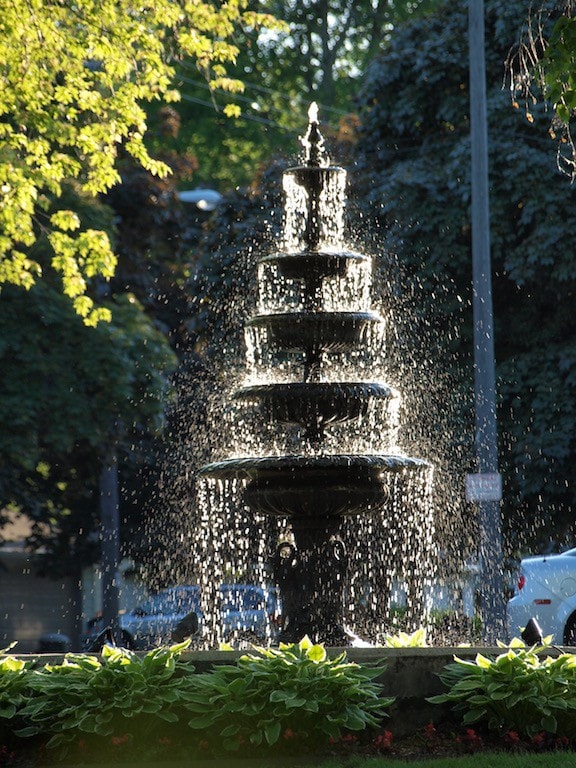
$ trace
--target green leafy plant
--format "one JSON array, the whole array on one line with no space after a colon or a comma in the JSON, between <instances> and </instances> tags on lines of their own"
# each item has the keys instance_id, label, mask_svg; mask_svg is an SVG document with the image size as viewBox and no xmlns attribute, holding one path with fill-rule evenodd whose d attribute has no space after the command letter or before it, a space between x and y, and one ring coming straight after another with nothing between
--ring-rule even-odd
<instances>
[{"instance_id":1,"label":"green leafy plant","mask_svg":"<svg viewBox=\"0 0 576 768\"><path fill-rule=\"evenodd\" d=\"M408 633L401 631L395 635L386 635L384 642L385 647L399 648L416 647L427 647L426 636L426 628L421 628L411 633Z\"/></svg>"},{"instance_id":2,"label":"green leafy plant","mask_svg":"<svg viewBox=\"0 0 576 768\"><path fill-rule=\"evenodd\" d=\"M18 716L26 724L15 733L19 736L48 735L47 747L57 747L73 741L82 733L103 737L124 734L128 727L132 735L149 737L157 733L162 726L178 722L183 702L193 685L194 669L191 664L180 661L178 657L189 643L182 643L177 645L155 649L141 657L123 648L104 647L101 658L89 655L67 655L62 663L31 671L26 680L26 700L18 709Z\"/></svg>"},{"instance_id":3,"label":"green leafy plant","mask_svg":"<svg viewBox=\"0 0 576 768\"><path fill-rule=\"evenodd\" d=\"M513 731L527 737L532 737L542 732L574 738L576 734L576 655L566 653L558 656L542 655L547 646L526 648L520 640L514 640L508 650L494 659L478 654L473 662L455 657L455 663L446 666L440 677L449 690L445 693L427 699L433 703L451 703L456 711L463 712L463 724L484 723L491 729L504 732Z\"/></svg>"},{"instance_id":4,"label":"green leafy plant","mask_svg":"<svg viewBox=\"0 0 576 768\"><path fill-rule=\"evenodd\" d=\"M305 637L299 644L281 645L279 649L255 648L253 653L241 656L235 664L217 666L203 674L197 674L192 664L179 658L189 642L155 649L142 656L125 649L105 646L100 657L89 654L67 654L61 662L37 668L12 656L0 657L0 722L4 722L6 733L22 737L35 737L58 757L68 758L73 750L82 750L82 759L111 752L151 754L166 748L184 750L185 754L217 749L237 750L244 746L248 751L283 743L293 750L336 741L356 731L377 726L393 699L380 697L380 687L374 680L383 669L366 669L346 660L344 653L331 660L322 645L314 645Z\"/></svg>"},{"instance_id":5,"label":"green leafy plant","mask_svg":"<svg viewBox=\"0 0 576 768\"><path fill-rule=\"evenodd\" d=\"M6 653L16 644L12 643L9 647L0 652L0 718L5 724L0 730L0 734L4 735L4 732L12 729L13 721L19 709L26 700L26 688L30 673L31 661L26 662Z\"/></svg>"},{"instance_id":6,"label":"green leafy plant","mask_svg":"<svg viewBox=\"0 0 576 768\"><path fill-rule=\"evenodd\" d=\"M191 715L189 727L207 732L228 750L237 750L244 746L275 745L283 739L297 744L311 746L340 738L343 732L356 731L377 726L393 699L379 697L381 687L373 681L383 670L375 668L367 669L346 661L344 653L330 660L324 647L304 638L299 644L281 645L278 649L255 648L253 653L243 655L236 664L215 667L210 673L194 675L196 687L187 705Z\"/></svg>"}]
</instances>

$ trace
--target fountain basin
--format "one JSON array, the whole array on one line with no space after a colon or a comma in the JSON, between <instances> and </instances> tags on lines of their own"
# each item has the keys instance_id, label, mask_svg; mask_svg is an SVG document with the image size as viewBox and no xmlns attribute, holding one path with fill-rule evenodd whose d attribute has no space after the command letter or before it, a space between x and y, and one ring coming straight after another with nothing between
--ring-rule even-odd
<instances>
[{"instance_id":1,"label":"fountain basin","mask_svg":"<svg viewBox=\"0 0 576 768\"><path fill-rule=\"evenodd\" d=\"M427 470L430 466L427 461L399 455L338 455L306 455L235 458L209 464L203 467L200 475L220 480L237 479L246 481L242 497L253 512L297 518L307 518L324 523L329 518L377 512L385 507L390 495L393 474L421 469Z\"/></svg>"},{"instance_id":2,"label":"fountain basin","mask_svg":"<svg viewBox=\"0 0 576 768\"><path fill-rule=\"evenodd\" d=\"M332 352L342 352L354 349L364 341L369 328L383 324L383 319L379 314L371 312L291 312L259 315L248 320L247 326L259 330L264 330L273 343L284 350L308 350Z\"/></svg>"},{"instance_id":3,"label":"fountain basin","mask_svg":"<svg viewBox=\"0 0 576 768\"><path fill-rule=\"evenodd\" d=\"M268 384L243 387L234 394L234 398L243 402L261 405L265 419L272 422L286 424L292 423L304 426L308 433L322 431L324 426L357 419L368 414L372 398L387 399L393 398L396 394L392 388L384 384L376 382L290 382Z\"/></svg>"},{"instance_id":4,"label":"fountain basin","mask_svg":"<svg viewBox=\"0 0 576 768\"><path fill-rule=\"evenodd\" d=\"M277 267L281 277L287 279L296 279L308 281L320 280L332 277L343 277L350 263L370 262L370 257L351 251L314 251L308 250L292 253L273 253L259 259L259 264L271 264Z\"/></svg>"}]
</instances>

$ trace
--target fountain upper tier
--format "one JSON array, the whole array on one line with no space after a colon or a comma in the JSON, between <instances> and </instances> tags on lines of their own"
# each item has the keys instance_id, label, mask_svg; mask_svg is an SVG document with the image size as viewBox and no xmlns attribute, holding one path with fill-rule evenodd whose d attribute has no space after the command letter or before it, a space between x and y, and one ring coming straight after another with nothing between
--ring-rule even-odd
<instances>
[{"instance_id":1,"label":"fountain upper tier","mask_svg":"<svg viewBox=\"0 0 576 768\"><path fill-rule=\"evenodd\" d=\"M355 361L361 348L384 337L386 323L379 313L372 311L370 294L372 258L345 248L344 242L344 218L346 173L343 168L329 164L314 114L303 142L306 151L305 164L288 169L282 177L286 196L283 249L258 259L259 305L257 314L247 320L245 328L249 356L277 358L269 379L238 389L233 396L241 403L257 407L261 425L301 426L302 450L296 455L252 456L244 445L244 456L217 461L203 468L201 474L217 480L244 480L243 499L254 512L317 520L380 510L386 503L390 484L398 473L428 469L426 462L395 454L395 443L383 444L377 455L347 454L345 444L334 455L328 449L327 427L350 422L361 428L372 404L379 403L389 422L378 426L384 435L395 434L398 394L375 375L367 380L342 376L342 380L322 381L322 367L326 358L344 355ZM295 355L304 357L300 381L286 381L279 360L291 360ZM333 295L339 292L348 293L340 306ZM312 454L304 443L312 444ZM234 446L240 455L243 447Z\"/></svg>"},{"instance_id":2,"label":"fountain upper tier","mask_svg":"<svg viewBox=\"0 0 576 768\"><path fill-rule=\"evenodd\" d=\"M271 264L276 266L281 277L288 279L298 279L310 282L331 277L344 277L346 271L351 263L370 263L370 257L356 252L342 249L332 250L308 250L289 252L278 252L266 255L259 259L259 264Z\"/></svg>"},{"instance_id":3,"label":"fountain upper tier","mask_svg":"<svg viewBox=\"0 0 576 768\"><path fill-rule=\"evenodd\" d=\"M335 166L323 167L297 166L284 171L283 184L287 202L285 214L284 251L291 252L340 250L343 244L345 221L344 216L346 173L343 168ZM331 215L324 215L327 210Z\"/></svg>"},{"instance_id":4,"label":"fountain upper tier","mask_svg":"<svg viewBox=\"0 0 576 768\"><path fill-rule=\"evenodd\" d=\"M363 342L370 326L379 326L383 320L378 314L371 312L288 312L259 315L247 321L247 327L265 333L268 340L284 350L302 350L314 355L324 352L347 351L355 348Z\"/></svg>"},{"instance_id":5,"label":"fountain upper tier","mask_svg":"<svg viewBox=\"0 0 576 768\"><path fill-rule=\"evenodd\" d=\"M323 442L326 427L352 420L356 420L368 414L371 403L375 399L391 401L397 396L394 390L384 384L360 382L276 382L242 387L234 395L235 399L248 403L257 403L261 408L262 416L266 422L276 424L297 424L304 427L304 437L309 439L315 444Z\"/></svg>"},{"instance_id":6,"label":"fountain upper tier","mask_svg":"<svg viewBox=\"0 0 576 768\"><path fill-rule=\"evenodd\" d=\"M324 140L319 130L317 121L314 114L310 114L310 121L307 132L302 141L305 151L305 164L290 168L283 174L283 185L286 195L284 238L284 250L289 252L338 250L342 248L345 224L344 210L345 200L346 171L338 166L331 166L324 149Z\"/></svg>"}]
</instances>

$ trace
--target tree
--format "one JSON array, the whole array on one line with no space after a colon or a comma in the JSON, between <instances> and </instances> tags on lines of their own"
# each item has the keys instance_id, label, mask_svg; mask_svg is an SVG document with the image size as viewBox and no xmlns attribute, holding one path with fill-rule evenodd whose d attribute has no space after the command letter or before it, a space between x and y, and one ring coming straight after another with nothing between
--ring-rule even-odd
<instances>
[{"instance_id":1,"label":"tree","mask_svg":"<svg viewBox=\"0 0 576 768\"><path fill-rule=\"evenodd\" d=\"M176 79L183 99L177 108L181 116L181 129L176 145L181 152L186 151L201 159L195 178L200 184L215 185L222 190L248 185L263 164L273 157L292 155L299 150L298 136L305 130L307 109L312 99L321 103L325 133L339 133L343 122L349 131L353 127L354 97L367 64L399 23L411 16L427 13L439 0L407 0L351 2L347 0L268 0L254 4L255 8L264 8L287 24L276 31L264 30L259 34L238 38L240 51L235 70L244 83L245 91L236 98L243 112L236 120L227 120L222 112L231 97L221 92L215 100L219 111L214 115L214 106L208 86L198 75L194 63L185 58L178 65Z\"/></svg>"},{"instance_id":2,"label":"tree","mask_svg":"<svg viewBox=\"0 0 576 768\"><path fill-rule=\"evenodd\" d=\"M539 103L552 106L552 118L549 132L552 138L558 139L557 150L558 167L573 180L576 176L576 150L572 130L576 113L576 9L572 0L562 2L544 2L535 13L531 9L517 43L511 50L507 61L511 95L514 106L518 108L518 100L523 101L527 118L531 120L533 107Z\"/></svg>"},{"instance_id":3,"label":"tree","mask_svg":"<svg viewBox=\"0 0 576 768\"><path fill-rule=\"evenodd\" d=\"M241 27L274 26L272 17L247 10L247 0L229 0L217 4L192 0L149 0L135 5L133 0L86 0L79 4L68 0L0 0L0 252L0 284L12 283L29 289L43 272L34 250L39 236L46 232L52 255L49 265L61 278L64 293L72 299L76 311L91 325L111 316L108 309L96 307L89 289L96 277L111 278L116 262L107 232L85 226L73 209L53 207L66 184L74 180L83 192L94 195L107 191L120 180L116 163L122 151L133 157L146 169L162 176L170 169L150 156L144 142L147 125L144 104L158 99L173 101L179 97L172 85L175 58L188 55L212 87L239 92L242 83L228 76L226 68L239 54L233 37Z\"/></svg>"},{"instance_id":4,"label":"tree","mask_svg":"<svg viewBox=\"0 0 576 768\"><path fill-rule=\"evenodd\" d=\"M502 85L505 60L518 31L518 21L528 13L525 0L505 4L490 0L486 6L487 74L490 162L491 225L496 354L499 395L500 453L505 484L504 507L508 549L544 546L549 536L557 543L574 540L573 515L576 492L571 479L576 446L575 394L576 374L575 322L572 308L576 287L576 259L568 246L575 197L553 165L545 106L534 104L530 120L511 109ZM366 184L364 216L371 216L406 271L418 297L414 306L422 310L424 341L441 334L447 339L439 374L453 376L462 410L461 423L439 424L437 429L452 431L455 449L464 448L459 480L472 463L466 463L466 445L471 440L471 331L470 170L467 26L466 10L447 3L425 20L417 19L398 30L367 75L361 97L363 130L359 145L359 195ZM451 526L452 508L443 510Z\"/></svg>"},{"instance_id":5,"label":"tree","mask_svg":"<svg viewBox=\"0 0 576 768\"><path fill-rule=\"evenodd\" d=\"M290 76L293 83L291 91L303 90L306 98L314 98L329 107L350 103L356 85L366 68L395 27L413 15L425 14L438 3L433 0L418 0L414 3L403 0L363 0L357 3L346 0L307 0L303 2L288 1L271 3L271 12L288 22L289 30L276 33L276 46L280 43L284 51L285 73Z\"/></svg>"},{"instance_id":6,"label":"tree","mask_svg":"<svg viewBox=\"0 0 576 768\"><path fill-rule=\"evenodd\" d=\"M99 519L98 479L105 449L118 438L122 469L129 463L143 466L153 433L161 428L167 392L167 377L176 362L162 335L152 326L133 295L116 296L104 302L111 314L111 321L88 329L59 290L44 280L36 283L27 293L21 286L7 286L0 307L0 421L3 426L0 443L0 508L11 507L27 515L34 524L31 546L44 546L52 556L48 567L53 576L94 560L98 551L94 538ZM129 469L132 476L139 467Z\"/></svg>"}]
</instances>

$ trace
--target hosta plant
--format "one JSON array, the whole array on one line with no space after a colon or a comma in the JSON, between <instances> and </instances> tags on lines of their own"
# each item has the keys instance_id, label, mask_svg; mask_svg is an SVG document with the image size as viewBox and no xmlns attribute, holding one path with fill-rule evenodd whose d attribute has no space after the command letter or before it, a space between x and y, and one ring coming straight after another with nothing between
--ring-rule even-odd
<instances>
[{"instance_id":1,"label":"hosta plant","mask_svg":"<svg viewBox=\"0 0 576 768\"><path fill-rule=\"evenodd\" d=\"M570 738L576 738L576 655L567 653L552 656L553 652L543 653L545 646L526 648L520 640L514 640L507 651L495 658L487 658L479 653L473 661L455 658L455 662L446 666L440 677L448 689L445 693L427 699L434 703L450 703L456 711L463 713L463 724L485 723L490 729L503 732L512 731L529 738L543 732Z\"/></svg>"},{"instance_id":2,"label":"hosta plant","mask_svg":"<svg viewBox=\"0 0 576 768\"><path fill-rule=\"evenodd\" d=\"M7 653L16 643L0 652L0 733L1 737L12 731L19 708L25 704L27 684L30 677L31 662L26 662Z\"/></svg>"},{"instance_id":3,"label":"hosta plant","mask_svg":"<svg viewBox=\"0 0 576 768\"><path fill-rule=\"evenodd\" d=\"M129 731L135 738L149 739L169 724L178 722L184 700L193 686L193 666L179 660L179 656L188 643L155 649L142 657L125 649L105 646L100 658L92 655L67 655L61 664L47 665L28 674L26 682L26 698L18 708L18 718L26 724L15 733L20 736L48 736L47 747L56 747L75 740L82 735L109 737Z\"/></svg>"},{"instance_id":4,"label":"hosta plant","mask_svg":"<svg viewBox=\"0 0 576 768\"><path fill-rule=\"evenodd\" d=\"M323 647L305 638L298 644L280 644L279 648L254 648L253 652L243 655L235 664L217 666L209 673L195 675L196 688L187 705L190 712L189 726L205 732L210 741L217 741L227 750L275 745L288 739L299 746L325 744L331 739L338 740L343 733L377 726L393 699L380 697L380 686L373 681L383 669L367 669L347 661L344 653L331 660Z\"/></svg>"},{"instance_id":5,"label":"hosta plant","mask_svg":"<svg viewBox=\"0 0 576 768\"><path fill-rule=\"evenodd\" d=\"M395 635L386 635L384 641L384 646L394 648L427 647L426 638L426 628L421 628L411 633L407 633L402 631Z\"/></svg>"}]
</instances>

